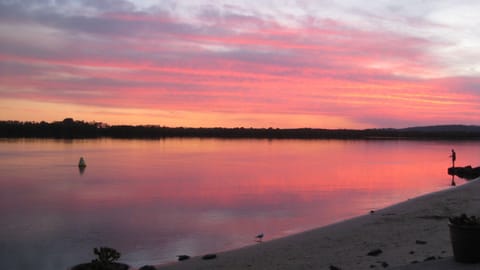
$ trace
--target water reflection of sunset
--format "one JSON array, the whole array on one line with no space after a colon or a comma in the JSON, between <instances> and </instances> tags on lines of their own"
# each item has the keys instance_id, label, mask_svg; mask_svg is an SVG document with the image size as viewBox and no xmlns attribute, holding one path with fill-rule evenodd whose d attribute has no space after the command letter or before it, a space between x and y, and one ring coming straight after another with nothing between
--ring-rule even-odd
<instances>
[{"instance_id":1,"label":"water reflection of sunset","mask_svg":"<svg viewBox=\"0 0 480 270\"><path fill-rule=\"evenodd\" d=\"M419 155L414 142L410 143L413 147L405 148L406 141L400 144L395 142L372 143L370 148L368 142L329 141L326 146L314 141L255 141L256 144L265 144L262 148L248 148L250 141L231 142L223 141L223 148L214 145L210 146L207 139L203 148L196 150L194 142L192 148L182 150L183 144L188 142L178 141L179 147L171 151L167 149L160 150L147 157L138 153L127 153L126 157L122 157L121 174L118 176L117 168L112 164L107 164L103 172L107 177L120 178L118 184L125 185L129 195L148 195L181 202L192 201L213 201L228 204L241 199L242 194L256 195L259 200L266 200L265 196L283 193L293 193L305 191L315 191L328 192L344 188L359 190L390 190L394 188L422 188L422 183L415 177L433 171L443 177L448 161L442 156L434 157L431 152L439 151L434 148L427 148ZM231 148L230 144L239 144L238 148Z\"/></svg>"},{"instance_id":2,"label":"water reflection of sunset","mask_svg":"<svg viewBox=\"0 0 480 270\"><path fill-rule=\"evenodd\" d=\"M169 139L165 140L98 140L72 141L38 140L1 141L2 165L1 213L7 222L17 226L0 229L0 234L8 243L21 241L25 244L46 239L57 248L63 248L66 244L75 246L72 251L83 255L95 245L108 244L123 250L127 260L155 263L172 260L177 253L199 254L207 251L221 250L252 244L256 233L265 232L265 240L287 235L362 214L417 195L448 187L451 181L445 170L451 164L448 155L451 147L455 147L459 156L458 163L480 163L475 154L480 147L475 143L398 141L279 140ZM85 156L88 167L81 176L78 172L77 163L80 156ZM51 259L51 251L34 249L36 253ZM63 239L75 239L71 243Z\"/></svg>"}]
</instances>

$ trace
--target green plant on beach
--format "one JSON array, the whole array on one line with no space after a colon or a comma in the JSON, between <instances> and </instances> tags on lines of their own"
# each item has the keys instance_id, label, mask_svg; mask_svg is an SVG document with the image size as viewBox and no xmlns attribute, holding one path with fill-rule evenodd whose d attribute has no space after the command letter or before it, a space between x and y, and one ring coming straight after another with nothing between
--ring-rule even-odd
<instances>
[{"instance_id":1,"label":"green plant on beach","mask_svg":"<svg viewBox=\"0 0 480 270\"><path fill-rule=\"evenodd\" d=\"M92 263L96 263L109 264L114 262L120 258L121 254L116 250L112 248L106 247L102 247L98 248L94 248L94 254L98 257L92 261Z\"/></svg>"},{"instance_id":2,"label":"green plant on beach","mask_svg":"<svg viewBox=\"0 0 480 270\"><path fill-rule=\"evenodd\" d=\"M85 263L79 264L73 267L72 270L126 270L130 267L126 264L115 262L120 258L121 254L116 250L112 248L106 247L102 247L98 248L94 248L93 251L96 257L89 263Z\"/></svg>"},{"instance_id":3,"label":"green plant on beach","mask_svg":"<svg viewBox=\"0 0 480 270\"><path fill-rule=\"evenodd\" d=\"M480 226L480 218L478 218L475 216L467 216L466 214L462 214L459 216L454 216L449 218L450 223L455 225L464 226Z\"/></svg>"},{"instance_id":4,"label":"green plant on beach","mask_svg":"<svg viewBox=\"0 0 480 270\"><path fill-rule=\"evenodd\" d=\"M106 247L102 247L98 248L94 248L94 254L95 254L97 258L91 261L91 269L94 270L111 270L116 269L116 265L115 261L119 259L121 255L118 251L112 248Z\"/></svg>"}]
</instances>

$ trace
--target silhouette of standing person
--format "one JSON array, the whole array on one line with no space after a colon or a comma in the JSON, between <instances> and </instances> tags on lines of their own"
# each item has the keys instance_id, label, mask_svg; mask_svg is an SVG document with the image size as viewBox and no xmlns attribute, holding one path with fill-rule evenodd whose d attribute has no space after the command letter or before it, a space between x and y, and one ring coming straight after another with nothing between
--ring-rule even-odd
<instances>
[{"instance_id":1,"label":"silhouette of standing person","mask_svg":"<svg viewBox=\"0 0 480 270\"><path fill-rule=\"evenodd\" d=\"M450 156L452 160L452 167L455 168L456 154L454 150L455 149L450 150L452 151L451 156Z\"/></svg>"}]
</instances>

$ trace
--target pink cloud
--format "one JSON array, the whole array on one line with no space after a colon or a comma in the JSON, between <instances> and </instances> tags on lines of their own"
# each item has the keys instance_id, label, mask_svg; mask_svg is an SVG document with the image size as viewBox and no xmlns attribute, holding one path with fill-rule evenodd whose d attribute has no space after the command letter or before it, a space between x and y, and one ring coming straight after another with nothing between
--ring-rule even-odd
<instances>
[{"instance_id":1,"label":"pink cloud","mask_svg":"<svg viewBox=\"0 0 480 270\"><path fill-rule=\"evenodd\" d=\"M128 11L104 13L94 17L72 16L48 13L49 17L33 16L29 19L53 29L49 34L64 41L57 50L6 40L8 46L0 47L0 58L7 72L0 76L1 87L8 90L3 97L88 106L160 110L179 110L192 112L233 114L250 113L288 115L317 115L321 117L337 116L370 126L384 126L390 121L394 126L411 125L441 121L478 121L463 114L478 112L475 105L478 101L479 83L477 78L457 77L438 79L429 79L443 68L429 51L435 44L426 39L388 32L359 29L334 20L308 20L299 26L286 27L274 21L259 17L231 13L221 16L215 13L202 13L198 18L206 21L197 25L164 12L156 14Z\"/></svg>"}]
</instances>

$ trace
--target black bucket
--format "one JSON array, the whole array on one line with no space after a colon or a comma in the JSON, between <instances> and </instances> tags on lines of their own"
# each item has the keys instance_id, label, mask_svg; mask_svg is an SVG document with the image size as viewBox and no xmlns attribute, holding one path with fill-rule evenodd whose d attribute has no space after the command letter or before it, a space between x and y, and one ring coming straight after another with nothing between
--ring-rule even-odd
<instances>
[{"instance_id":1,"label":"black bucket","mask_svg":"<svg viewBox=\"0 0 480 270\"><path fill-rule=\"evenodd\" d=\"M480 262L480 226L476 226L456 225L449 222L450 233L450 237L452 245L454 257L457 262L468 263L476 263Z\"/></svg>"}]
</instances>

